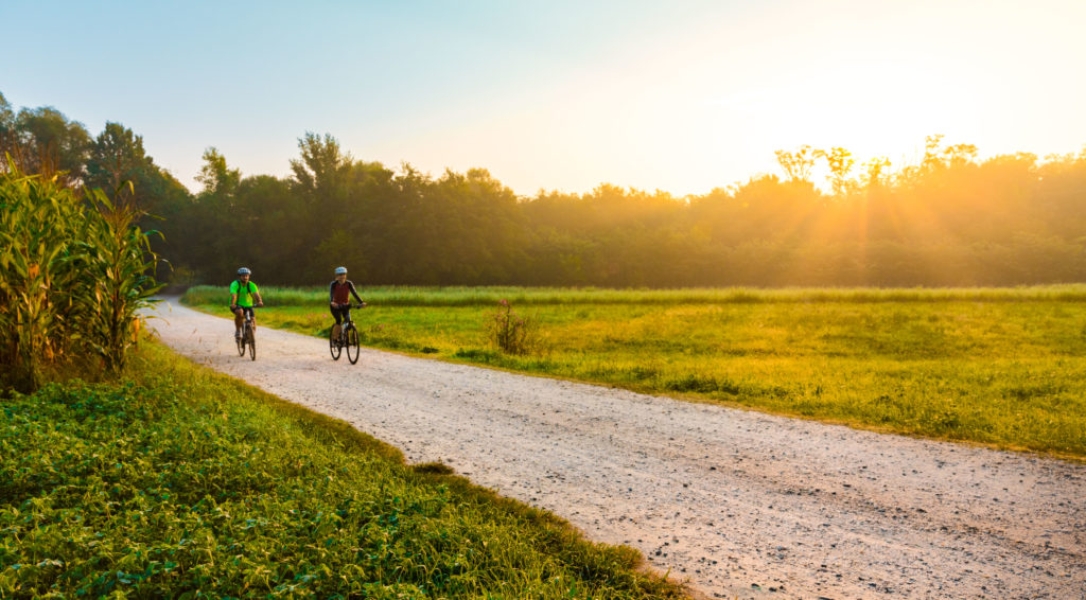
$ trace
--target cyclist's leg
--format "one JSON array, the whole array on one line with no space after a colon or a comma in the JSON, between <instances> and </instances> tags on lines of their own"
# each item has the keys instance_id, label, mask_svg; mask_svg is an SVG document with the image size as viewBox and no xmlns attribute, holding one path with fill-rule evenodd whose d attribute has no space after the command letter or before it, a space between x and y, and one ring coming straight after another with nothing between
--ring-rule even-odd
<instances>
[{"instance_id":1,"label":"cyclist's leg","mask_svg":"<svg viewBox=\"0 0 1086 600\"><path fill-rule=\"evenodd\" d=\"M234 310L235 318L235 336L240 338L244 316L244 312L242 307L238 307Z\"/></svg>"},{"instance_id":2,"label":"cyclist's leg","mask_svg":"<svg viewBox=\"0 0 1086 600\"><path fill-rule=\"evenodd\" d=\"M253 331L255 331L255 312L253 307L244 307L245 314L246 314L250 320Z\"/></svg>"},{"instance_id":3,"label":"cyclist's leg","mask_svg":"<svg viewBox=\"0 0 1086 600\"><path fill-rule=\"evenodd\" d=\"M330 307L330 311L335 321L333 328L333 332L336 338L340 336L341 330L341 326L342 314L341 309L334 307Z\"/></svg>"}]
</instances>

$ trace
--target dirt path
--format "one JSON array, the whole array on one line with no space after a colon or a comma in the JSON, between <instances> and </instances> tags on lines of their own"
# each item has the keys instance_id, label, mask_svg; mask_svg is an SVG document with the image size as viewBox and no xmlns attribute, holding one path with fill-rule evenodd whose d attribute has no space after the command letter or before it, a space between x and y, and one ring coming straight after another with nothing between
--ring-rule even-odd
<instances>
[{"instance_id":1,"label":"dirt path","mask_svg":"<svg viewBox=\"0 0 1086 600\"><path fill-rule=\"evenodd\" d=\"M260 328L257 361L237 357L230 320L195 313L169 298L152 324L166 343L193 360L244 380L283 398L339 418L399 448L411 462L441 461L480 485L563 516L595 540L638 547L657 569L685 579L710 598L1019 598L1086 599L1086 467L1020 455L877 434L636 394L619 390L523 376L366 350L357 365L330 359L326 340Z\"/></svg>"}]
</instances>

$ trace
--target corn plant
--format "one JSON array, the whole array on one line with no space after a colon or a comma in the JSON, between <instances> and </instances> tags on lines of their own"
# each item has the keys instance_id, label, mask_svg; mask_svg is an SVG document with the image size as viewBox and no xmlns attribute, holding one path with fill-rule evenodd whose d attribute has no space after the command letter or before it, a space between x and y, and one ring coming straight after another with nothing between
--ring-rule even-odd
<instances>
[{"instance_id":1,"label":"corn plant","mask_svg":"<svg viewBox=\"0 0 1086 600\"><path fill-rule=\"evenodd\" d=\"M65 306L57 304L54 292L71 284L71 273L65 271L61 264L73 234L80 226L82 221L79 202L69 191L58 188L52 180L23 176L12 168L0 181L0 325L5 362L12 364L12 383L23 389L36 389L40 381L41 363L59 358L68 350L66 336L58 335L66 312Z\"/></svg>"},{"instance_id":2,"label":"corn plant","mask_svg":"<svg viewBox=\"0 0 1086 600\"><path fill-rule=\"evenodd\" d=\"M148 236L133 225L138 215L128 208L115 209L101 191L88 191L85 198L58 183L56 178L22 174L10 161L8 170L0 175L0 362L8 380L0 382L28 392L41 386L43 366L89 354L100 358L107 372L116 372L124 366L126 353L133 342L138 310L160 288L149 273L155 261L149 249Z\"/></svg>"},{"instance_id":3,"label":"corn plant","mask_svg":"<svg viewBox=\"0 0 1086 600\"><path fill-rule=\"evenodd\" d=\"M100 219L92 219L70 260L79 267L79 294L70 298L81 317L80 323L84 342L94 353L102 358L107 372L116 373L123 369L128 350L136 343L139 324L138 310L152 301L151 297L162 287L153 276L157 256L150 250L150 233L145 233L135 224L141 214L128 205L114 206L102 191L95 189L88 192L88 199Z\"/></svg>"}]
</instances>

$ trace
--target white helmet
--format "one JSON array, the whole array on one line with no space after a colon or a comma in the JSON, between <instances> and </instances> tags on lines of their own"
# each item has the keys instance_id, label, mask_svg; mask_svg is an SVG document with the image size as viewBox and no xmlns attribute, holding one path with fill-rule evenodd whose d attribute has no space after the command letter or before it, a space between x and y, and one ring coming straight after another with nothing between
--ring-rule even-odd
<instances>
[{"instance_id":1,"label":"white helmet","mask_svg":"<svg viewBox=\"0 0 1086 600\"><path fill-rule=\"evenodd\" d=\"M343 274L347 274L347 270L345 267L341 266L336 268L334 272L336 276Z\"/></svg>"}]
</instances>

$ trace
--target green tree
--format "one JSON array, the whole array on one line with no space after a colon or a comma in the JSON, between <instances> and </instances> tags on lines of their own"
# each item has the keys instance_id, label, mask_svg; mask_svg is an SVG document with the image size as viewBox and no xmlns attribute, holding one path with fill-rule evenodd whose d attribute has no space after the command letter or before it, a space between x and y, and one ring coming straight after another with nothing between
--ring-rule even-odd
<instances>
[{"instance_id":1,"label":"green tree","mask_svg":"<svg viewBox=\"0 0 1086 600\"><path fill-rule=\"evenodd\" d=\"M233 199L241 179L240 170L229 168L225 157L214 147L208 147L202 156L204 164L195 179L204 186L200 196L213 198L220 203L227 202Z\"/></svg>"},{"instance_id":2,"label":"green tree","mask_svg":"<svg viewBox=\"0 0 1086 600\"><path fill-rule=\"evenodd\" d=\"M307 132L304 137L299 139L299 146L301 157L290 161L291 169L299 189L308 196L311 202L342 200L346 192L353 160L349 154L344 154L337 140L329 134L325 134L323 138L312 132Z\"/></svg>"},{"instance_id":3,"label":"green tree","mask_svg":"<svg viewBox=\"0 0 1086 600\"><path fill-rule=\"evenodd\" d=\"M131 207L138 213L157 214L161 206L184 189L172 176L162 171L146 153L142 136L136 135L129 129L118 123L108 122L91 146L84 183L87 188L101 188L115 205L126 207Z\"/></svg>"},{"instance_id":4,"label":"green tree","mask_svg":"<svg viewBox=\"0 0 1086 600\"><path fill-rule=\"evenodd\" d=\"M81 123L68 120L64 114L52 107L42 107L35 109L21 109L15 120L15 125L24 173L41 173L49 177L56 173L63 173L62 182L69 186L81 183L91 142L90 135Z\"/></svg>"},{"instance_id":5,"label":"green tree","mask_svg":"<svg viewBox=\"0 0 1086 600\"><path fill-rule=\"evenodd\" d=\"M16 153L17 143L17 136L15 114L11 106L2 93L0 93L0 173L7 172L9 165L6 157Z\"/></svg>"},{"instance_id":6,"label":"green tree","mask_svg":"<svg viewBox=\"0 0 1086 600\"><path fill-rule=\"evenodd\" d=\"M193 265L195 270L210 277L231 271L229 266L235 261L246 258L244 251L248 246L250 239L237 211L237 195L242 175L238 169L230 168L225 157L215 147L209 147L203 154L204 163L195 179L204 186L183 216L171 229L166 238L176 240L170 247L180 249L188 264Z\"/></svg>"}]
</instances>

